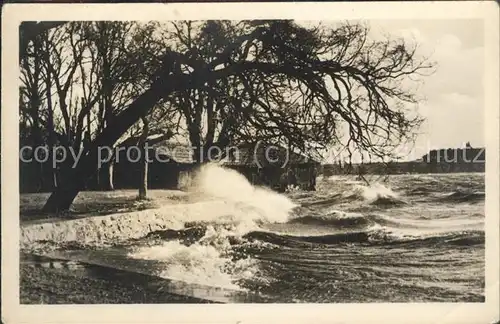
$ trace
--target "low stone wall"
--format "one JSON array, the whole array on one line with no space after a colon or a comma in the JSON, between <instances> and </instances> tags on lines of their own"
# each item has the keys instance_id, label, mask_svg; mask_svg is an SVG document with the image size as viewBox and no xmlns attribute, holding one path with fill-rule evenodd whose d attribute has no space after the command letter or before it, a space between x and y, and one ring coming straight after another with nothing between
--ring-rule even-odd
<instances>
[{"instance_id":1,"label":"low stone wall","mask_svg":"<svg viewBox=\"0 0 500 324\"><path fill-rule=\"evenodd\" d=\"M45 241L50 241L59 243L76 242L84 244L102 244L108 242L144 237L149 232L162 229L181 229L186 221L199 221L205 219L208 213L214 217L227 213L227 203L220 201L204 201L195 203L170 205L155 209L109 215L67 220L54 220L41 223L21 224L20 243L21 249L27 249L36 242Z\"/></svg>"}]
</instances>

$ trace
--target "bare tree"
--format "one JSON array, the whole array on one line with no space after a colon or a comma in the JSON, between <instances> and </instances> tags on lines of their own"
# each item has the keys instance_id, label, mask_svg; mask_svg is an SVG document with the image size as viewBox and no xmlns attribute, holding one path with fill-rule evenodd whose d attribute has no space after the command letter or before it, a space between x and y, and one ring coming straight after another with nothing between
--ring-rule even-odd
<instances>
[{"instance_id":1,"label":"bare tree","mask_svg":"<svg viewBox=\"0 0 500 324\"><path fill-rule=\"evenodd\" d=\"M46 84L43 80L43 40L39 33L26 47L20 58L20 63L22 70L21 76L22 86L20 96L26 98L29 103L24 111L21 112L23 119L29 121L29 131L31 139L31 146L35 148L43 146L44 142L41 117L42 115L42 102L44 98ZM45 187L44 178L44 165L38 159L34 162L37 166L37 173L36 177L38 181L37 187L40 192Z\"/></svg>"},{"instance_id":2,"label":"bare tree","mask_svg":"<svg viewBox=\"0 0 500 324\"><path fill-rule=\"evenodd\" d=\"M46 91L55 90L55 95L50 98L50 102L44 102L47 107L50 103L49 118L40 122L39 110L31 109L26 111L35 118L35 125L43 124L56 139L52 139L52 145L57 141L59 145L73 150L77 153L82 150L106 127L111 117L116 114L147 87L149 80L144 73L132 73L136 64L142 71L144 62L136 59L146 50L153 52L149 43L150 24L143 25L129 22L114 23L110 22L70 22L65 24L51 24L52 28L37 35L27 48L29 54L39 38L43 36L46 45L34 64L33 54L27 55L23 65L25 74L43 65L42 74L35 74L41 85L50 83L50 88ZM112 176L114 160L110 155L109 160L96 175L98 189L113 190ZM69 154L61 167L61 179L71 179L67 174L74 162ZM25 94L30 94L29 101L34 106L41 101L34 97L33 86L25 87ZM62 119L54 125L54 113ZM154 132L161 132L160 125L156 122ZM73 89L80 93L74 97ZM162 130L166 134L168 128Z\"/></svg>"},{"instance_id":3,"label":"bare tree","mask_svg":"<svg viewBox=\"0 0 500 324\"><path fill-rule=\"evenodd\" d=\"M178 73L188 73L187 70L246 64L249 68L228 77L216 80L210 79L203 87L178 91L170 97L171 103L177 105L186 123L192 145L196 147L227 146L231 141L233 144L272 140L305 153L317 153L334 145L348 152L350 156L356 150L378 157L389 157L400 142L412 140L412 130L419 126L422 118L407 114L419 99L411 90L402 88L401 81L432 70L432 64L416 56L416 47L408 45L401 39L386 39L372 42L368 38L369 29L364 26L346 24L333 29L321 27L305 28L290 21L265 22L246 35L245 31L252 30L253 22L241 22L217 21L195 22L172 22L173 28L167 37L191 64L180 64ZM241 45L230 46L234 42Z\"/></svg>"},{"instance_id":4,"label":"bare tree","mask_svg":"<svg viewBox=\"0 0 500 324\"><path fill-rule=\"evenodd\" d=\"M410 77L422 75L434 66L416 55L416 49L403 41L387 39L379 41L369 40L367 29L360 25L346 25L334 28L322 26L305 27L290 21L273 21L203 22L207 47L215 44L215 51L207 50L205 55L196 47L186 51L173 47L167 50L158 69L151 78L150 87L129 104L124 110L110 119L108 125L94 139L72 175L73 183L53 193L45 205L45 210L54 211L68 208L88 177L95 171L98 147L113 144L143 116L148 114L158 102L167 101L182 111L190 134L217 134L216 142L264 138L273 139L303 151L335 145L367 151L374 155L389 155L393 146L412 138L412 131L421 121L420 117L408 114L407 107L418 102L415 93L403 85ZM207 101L214 103L209 131L200 133L200 109L204 113Z\"/></svg>"},{"instance_id":5,"label":"bare tree","mask_svg":"<svg viewBox=\"0 0 500 324\"><path fill-rule=\"evenodd\" d=\"M53 160L53 155L55 143L54 115L54 108L52 102L52 87L53 83L48 62L50 61L50 50L49 35L48 31L44 31L42 35L43 42L45 47L43 53L44 70L45 74L44 78L45 80L46 93L47 115L47 131L48 135L47 137L49 157L49 161ZM52 163L51 168L52 187L57 188L58 184L57 177L57 173L56 169Z\"/></svg>"},{"instance_id":6,"label":"bare tree","mask_svg":"<svg viewBox=\"0 0 500 324\"><path fill-rule=\"evenodd\" d=\"M20 57L26 56L26 51L30 43L31 42L44 32L49 31L54 28L62 25L66 23L65 21L25 21L20 24L19 28L20 52L19 50Z\"/></svg>"},{"instance_id":7,"label":"bare tree","mask_svg":"<svg viewBox=\"0 0 500 324\"><path fill-rule=\"evenodd\" d=\"M143 91L149 81L149 75L143 73L144 53L158 50L156 43L152 42L149 34L154 23L140 24L129 22L98 22L84 25L84 38L89 42L92 66L87 76L91 80L94 74L96 82L89 83L89 94L91 90L91 84L98 88L96 95L98 108L96 112L97 124L95 133L97 134L107 127L111 118L118 113L134 98ZM110 162L105 163L102 170L98 174L101 189L113 190L112 178L114 157L110 152L111 156L104 157ZM157 122L153 131L164 135L168 132L168 127L160 127ZM89 98L90 105L86 109L90 115L90 108L96 103ZM112 148L116 148L119 142L113 143ZM131 136L136 136L142 131L138 131ZM83 66L81 74L84 75Z\"/></svg>"}]
</instances>

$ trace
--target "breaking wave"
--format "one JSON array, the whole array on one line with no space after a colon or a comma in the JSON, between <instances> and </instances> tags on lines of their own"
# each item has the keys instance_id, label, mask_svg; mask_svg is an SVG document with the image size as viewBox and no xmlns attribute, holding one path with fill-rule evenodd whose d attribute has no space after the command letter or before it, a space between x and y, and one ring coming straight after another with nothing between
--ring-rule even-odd
<instances>
[{"instance_id":1,"label":"breaking wave","mask_svg":"<svg viewBox=\"0 0 500 324\"><path fill-rule=\"evenodd\" d=\"M286 222L290 214L298 205L286 196L277 193L265 187L254 186L241 174L234 170L222 167L215 164L208 164L201 167L196 173L190 183L188 190L192 194L207 198L220 200L236 206L240 208L245 219L258 220L268 222Z\"/></svg>"},{"instance_id":2,"label":"breaking wave","mask_svg":"<svg viewBox=\"0 0 500 324\"><path fill-rule=\"evenodd\" d=\"M313 245L319 247L341 245L384 246L411 245L412 249L436 246L472 246L484 244L483 220L478 217L468 219L449 217L434 219L418 215L418 208L413 209L411 199L382 184L364 185L354 181L333 182L331 178L324 181L329 183L327 190L312 193L294 192L284 195L250 184L244 176L235 171L211 164L202 167L189 182L188 190L189 194L224 202L223 210L207 210L196 218L185 217L182 229L170 229L149 233L146 239L155 240L154 244L134 248L128 255L132 258L160 261L162 265L158 275L185 281L243 290L241 282L272 279L262 275L258 253L272 249L301 248L307 253ZM484 193L457 191L439 198L439 202L470 202L484 200ZM429 194L432 190L421 185L412 192ZM275 228L272 224L281 225Z\"/></svg>"},{"instance_id":3,"label":"breaking wave","mask_svg":"<svg viewBox=\"0 0 500 324\"><path fill-rule=\"evenodd\" d=\"M128 254L130 258L159 261L164 266L156 274L162 277L192 283L215 286L229 289L240 290L240 287L234 282L242 279L252 278L258 270L256 266L255 261L249 258L234 261L228 256L223 253L224 247L222 246L206 245L201 242L187 246L177 241L168 241L158 245L138 248Z\"/></svg>"},{"instance_id":4,"label":"breaking wave","mask_svg":"<svg viewBox=\"0 0 500 324\"><path fill-rule=\"evenodd\" d=\"M280 235L276 233L266 232L252 232L246 235L248 239L265 241L274 244L287 246L301 244L318 244L327 245L353 243L376 245L383 245L406 244L410 243L417 244L423 247L438 244L446 244L470 246L476 244L484 244L484 231L466 231L442 233L431 235L412 235L393 232L389 229L375 226L364 231L349 232L325 235L305 236L298 236Z\"/></svg>"},{"instance_id":5,"label":"breaking wave","mask_svg":"<svg viewBox=\"0 0 500 324\"><path fill-rule=\"evenodd\" d=\"M480 201L484 201L485 197L485 193L483 192L476 192L458 190L451 193L446 194L442 197L439 198L439 201L443 202L466 203L474 203Z\"/></svg>"},{"instance_id":6,"label":"breaking wave","mask_svg":"<svg viewBox=\"0 0 500 324\"><path fill-rule=\"evenodd\" d=\"M354 188L348 191L344 194L344 198L349 201L361 200L366 202L369 204L377 206L392 206L405 205L408 203L400 198L399 194L395 193L394 191L380 183L375 183L368 186L364 185L355 185Z\"/></svg>"},{"instance_id":7,"label":"breaking wave","mask_svg":"<svg viewBox=\"0 0 500 324\"><path fill-rule=\"evenodd\" d=\"M186 229L158 231L149 233L148 237L167 241L159 245L140 247L129 253L129 257L134 258L152 260L161 260L165 267L159 275L189 282L206 284L235 289L240 287L234 283L240 280L253 277L258 270L255 260L248 258L239 258L235 261L231 246L240 241L245 234L260 229L261 224L272 223L283 223L287 222L294 209L299 206L290 199L266 188L251 185L244 176L233 170L221 167L215 164L209 164L201 167L190 181L187 189L191 195L226 202L226 211L221 216L220 211L206 210L205 216L197 220L184 223Z\"/></svg>"}]
</instances>

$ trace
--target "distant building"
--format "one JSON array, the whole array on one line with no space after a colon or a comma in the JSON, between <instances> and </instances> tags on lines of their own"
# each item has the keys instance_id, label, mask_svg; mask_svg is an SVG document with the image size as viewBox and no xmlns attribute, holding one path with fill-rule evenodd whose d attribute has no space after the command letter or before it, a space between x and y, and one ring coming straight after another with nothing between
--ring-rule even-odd
<instances>
[{"instance_id":1,"label":"distant building","mask_svg":"<svg viewBox=\"0 0 500 324\"><path fill-rule=\"evenodd\" d=\"M485 168L486 154L485 148L474 148L467 142L465 148L453 148L433 150L423 156L421 160L428 166L429 172L484 172Z\"/></svg>"},{"instance_id":2,"label":"distant building","mask_svg":"<svg viewBox=\"0 0 500 324\"><path fill-rule=\"evenodd\" d=\"M227 151L229 153L218 162L223 166L238 171L246 177L251 184L267 186L275 190L283 191L287 184L295 185L305 190L314 190L317 171L320 164L302 155L292 152L288 153L284 148L270 145L264 145L256 146L248 144L239 146ZM197 166L192 155L196 153L191 146L166 141L151 146L149 153L148 176L148 187L154 189L181 189L189 180L191 173ZM137 188L141 165L136 160L136 154L130 154L126 157L126 150L122 150L118 161L114 167L114 185L116 189Z\"/></svg>"},{"instance_id":3,"label":"distant building","mask_svg":"<svg viewBox=\"0 0 500 324\"><path fill-rule=\"evenodd\" d=\"M148 187L152 189L178 189L180 186L180 180L183 174L192 170L195 166L191 147L185 144L179 144L172 141L163 141L150 146L148 153ZM115 160L114 171L114 185L115 189L133 189L138 188L141 164L137 161L138 155L137 150L129 150L128 157L126 148L120 151L120 156Z\"/></svg>"},{"instance_id":4,"label":"distant building","mask_svg":"<svg viewBox=\"0 0 500 324\"><path fill-rule=\"evenodd\" d=\"M485 148L473 148L470 143L466 143L464 148L431 150L420 158L414 161L380 163L369 163L348 165L328 164L322 166L323 174L325 176L344 174L358 174L361 168L365 174L394 174L417 173L441 173L464 172L484 172L486 156Z\"/></svg>"},{"instance_id":5,"label":"distant building","mask_svg":"<svg viewBox=\"0 0 500 324\"><path fill-rule=\"evenodd\" d=\"M453 163L457 164L464 163L484 163L486 158L485 153L485 148L473 148L469 146L465 148L452 148L436 150L432 150L428 153L422 156L422 161L426 163L430 163L434 164L439 163Z\"/></svg>"},{"instance_id":6,"label":"distant building","mask_svg":"<svg viewBox=\"0 0 500 324\"><path fill-rule=\"evenodd\" d=\"M304 190L315 190L318 170L321 166L320 163L304 155L290 151L280 146L268 144L252 145L254 144L239 145L236 151L230 154L223 163L223 166L236 170L245 176L252 184L266 186L278 191L284 191L288 185L294 185Z\"/></svg>"}]
</instances>

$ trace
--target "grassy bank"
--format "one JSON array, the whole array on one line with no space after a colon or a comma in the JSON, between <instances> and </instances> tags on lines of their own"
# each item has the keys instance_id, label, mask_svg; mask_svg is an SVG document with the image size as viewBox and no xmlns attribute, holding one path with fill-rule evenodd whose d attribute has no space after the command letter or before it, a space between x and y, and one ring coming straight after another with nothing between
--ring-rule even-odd
<instances>
[{"instance_id":1,"label":"grassy bank","mask_svg":"<svg viewBox=\"0 0 500 324\"><path fill-rule=\"evenodd\" d=\"M53 214L41 212L43 207L51 193L25 193L20 195L20 219L22 223L33 222L43 222L49 220L61 218L78 218L96 216L101 216L157 208L163 205L168 205L184 203L191 199L186 193L178 190L150 190L148 193L148 199L143 201L137 200L137 190L117 190L104 192L88 191L80 192L76 198L72 206L70 211L63 214Z\"/></svg>"}]
</instances>

